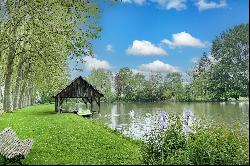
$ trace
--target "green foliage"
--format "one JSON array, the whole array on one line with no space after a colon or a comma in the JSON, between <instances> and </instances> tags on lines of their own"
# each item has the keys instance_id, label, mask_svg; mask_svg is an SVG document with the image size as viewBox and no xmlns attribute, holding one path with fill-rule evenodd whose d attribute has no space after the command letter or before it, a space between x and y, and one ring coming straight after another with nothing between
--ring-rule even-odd
<instances>
[{"instance_id":1,"label":"green foliage","mask_svg":"<svg viewBox=\"0 0 250 166\"><path fill-rule=\"evenodd\" d=\"M164 83L163 74L159 73L151 73L149 74L149 78L147 81L146 79L147 85L145 89L145 93L146 93L148 98L144 99L147 101L156 101L163 100L163 89Z\"/></svg>"},{"instance_id":2,"label":"green foliage","mask_svg":"<svg viewBox=\"0 0 250 166\"><path fill-rule=\"evenodd\" d=\"M191 73L193 79L192 84L192 90L195 98L199 100L199 99L208 100L228 100L229 98L233 98L237 100L240 96L245 97L249 96L249 35L249 24L242 24L233 27L223 32L217 36L213 42L210 57L208 55L204 54L197 64L193 69Z\"/></svg>"},{"instance_id":3,"label":"green foliage","mask_svg":"<svg viewBox=\"0 0 250 166\"><path fill-rule=\"evenodd\" d=\"M141 101L146 100L143 97L146 92L145 91L145 87L144 87L147 82L146 83L145 76L143 74L139 73L137 73L130 77L132 85L132 90L129 95L128 94L127 100L137 101Z\"/></svg>"},{"instance_id":4,"label":"green foliage","mask_svg":"<svg viewBox=\"0 0 250 166\"><path fill-rule=\"evenodd\" d=\"M168 164L172 165L173 164L187 164L187 159L185 155L186 145L186 139L185 135L183 131L182 119L180 117L173 114L169 114L168 125L167 129L164 129L156 128L147 135L146 136L146 142L142 147L141 152L142 150L142 162L145 164L150 164L156 165L154 164L159 164L163 165Z\"/></svg>"},{"instance_id":5,"label":"green foliage","mask_svg":"<svg viewBox=\"0 0 250 166\"><path fill-rule=\"evenodd\" d=\"M188 101L186 102L194 101L195 100L193 94L191 87L191 86L189 83L188 85L184 85L183 88L184 88L182 98L181 96L181 101Z\"/></svg>"},{"instance_id":6,"label":"green foliage","mask_svg":"<svg viewBox=\"0 0 250 166\"><path fill-rule=\"evenodd\" d=\"M41 105L37 106L33 106L22 109L14 113L5 113L1 116L0 123L0 131L7 127L11 127L17 134L20 139L25 139L30 138L34 140L34 143L31 150L23 162L26 165L53 165L57 164L64 165L87 165L94 164L98 165L103 164L113 165L126 164L139 164L140 160L139 143L121 135L121 134L113 131L96 120L92 119L86 119L80 116L73 114L56 114L54 111L54 105ZM0 157L0 164L4 163L3 157Z\"/></svg>"},{"instance_id":7,"label":"green foliage","mask_svg":"<svg viewBox=\"0 0 250 166\"><path fill-rule=\"evenodd\" d=\"M132 83L132 77L133 73L132 72L128 67L124 67L123 69L122 67L116 75L115 78L115 88L117 92L117 96L118 100L122 99L125 100L129 100L131 98L132 86L134 86L130 83Z\"/></svg>"},{"instance_id":8,"label":"green foliage","mask_svg":"<svg viewBox=\"0 0 250 166\"><path fill-rule=\"evenodd\" d=\"M54 96L50 93L44 93L39 97L41 97L39 101L37 102L40 104L42 104L54 102L54 98L51 97Z\"/></svg>"},{"instance_id":9,"label":"green foliage","mask_svg":"<svg viewBox=\"0 0 250 166\"><path fill-rule=\"evenodd\" d=\"M170 100L186 100L184 93L184 88L182 80L182 75L179 73L170 73L166 74L158 73L149 73L149 74L145 76L144 74L140 73L134 73L128 68L127 67L120 69L120 70L116 75L114 79L115 81L115 85L116 95L118 100L129 101L159 101L167 99Z\"/></svg>"},{"instance_id":10,"label":"green foliage","mask_svg":"<svg viewBox=\"0 0 250 166\"><path fill-rule=\"evenodd\" d=\"M15 106L18 99L19 106L22 107L22 103L28 103L24 101L29 96L35 96L36 93L41 94L53 92L61 88L68 83L69 73L68 61L70 58L81 57L87 55L92 55L92 40L98 38L101 29L98 23L99 11L98 3L93 1L71 0L53 0L47 1L25 0L20 1L12 0L2 1L0 8L1 12L0 19L0 86L4 86L4 111L11 111L11 95L15 96ZM30 90L34 94L29 94ZM28 89L32 86L32 90Z\"/></svg>"},{"instance_id":11,"label":"green foliage","mask_svg":"<svg viewBox=\"0 0 250 166\"><path fill-rule=\"evenodd\" d=\"M100 70L93 70L89 76L87 78L88 82L96 87L100 92L104 94L104 100L108 102L114 101L114 95L112 91L112 72L110 71L105 71L98 69Z\"/></svg>"},{"instance_id":12,"label":"green foliage","mask_svg":"<svg viewBox=\"0 0 250 166\"><path fill-rule=\"evenodd\" d=\"M238 130L232 130L228 127L221 124L220 125L212 123L208 124L200 121L196 121L191 127L191 131L189 134L185 134L183 130L183 124L184 120L181 116L177 115L169 114L168 125L166 129L159 129L157 128L148 135L146 135L147 141L141 148L142 156L142 162L145 164L151 164L174 165L178 164L205 165L209 165L248 164L249 162L248 152L249 150L249 140L245 133L241 133L240 129Z\"/></svg>"},{"instance_id":13,"label":"green foliage","mask_svg":"<svg viewBox=\"0 0 250 166\"><path fill-rule=\"evenodd\" d=\"M184 90L184 89L183 85L181 76L182 77L180 73L176 72L177 73L170 73L166 75L164 86L164 97L166 97L166 99L173 100L179 100L177 101L183 100Z\"/></svg>"},{"instance_id":14,"label":"green foliage","mask_svg":"<svg viewBox=\"0 0 250 166\"><path fill-rule=\"evenodd\" d=\"M187 151L188 157L192 164L199 165L229 165L233 164L240 165L249 163L248 149L249 147L248 139L245 133L241 133L240 131L236 131L231 129L226 126L221 124L217 124L216 126L210 125L206 127L200 127L196 129L196 133L190 135L187 139ZM240 127L235 127L238 128Z\"/></svg>"}]
</instances>

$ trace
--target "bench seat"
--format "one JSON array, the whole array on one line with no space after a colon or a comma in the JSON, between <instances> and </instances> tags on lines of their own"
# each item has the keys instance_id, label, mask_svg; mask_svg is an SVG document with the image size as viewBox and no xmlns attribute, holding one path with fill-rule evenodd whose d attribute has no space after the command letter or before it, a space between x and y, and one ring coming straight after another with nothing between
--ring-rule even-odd
<instances>
[{"instance_id":1,"label":"bench seat","mask_svg":"<svg viewBox=\"0 0 250 166\"><path fill-rule=\"evenodd\" d=\"M20 165L21 163L21 161L20 160L25 158L31 149L32 147L33 141L29 139L23 140L19 140L14 131L10 128L5 128L0 134L0 154L5 158L5 162L9 161L14 162L19 162Z\"/></svg>"}]
</instances>

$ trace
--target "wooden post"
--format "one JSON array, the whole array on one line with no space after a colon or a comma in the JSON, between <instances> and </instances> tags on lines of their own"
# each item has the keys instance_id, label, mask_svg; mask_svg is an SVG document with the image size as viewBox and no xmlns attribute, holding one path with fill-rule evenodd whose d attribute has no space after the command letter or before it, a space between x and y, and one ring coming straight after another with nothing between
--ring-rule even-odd
<instances>
[{"instance_id":1,"label":"wooden post","mask_svg":"<svg viewBox=\"0 0 250 166\"><path fill-rule=\"evenodd\" d=\"M60 112L60 97L58 95L57 102L57 112L61 113Z\"/></svg>"},{"instance_id":2,"label":"wooden post","mask_svg":"<svg viewBox=\"0 0 250 166\"><path fill-rule=\"evenodd\" d=\"M93 112L93 100L91 96L90 101L90 110L92 114Z\"/></svg>"},{"instance_id":3,"label":"wooden post","mask_svg":"<svg viewBox=\"0 0 250 166\"><path fill-rule=\"evenodd\" d=\"M83 99L82 97L82 99L85 104L87 109L88 109L87 102L84 97Z\"/></svg>"},{"instance_id":4,"label":"wooden post","mask_svg":"<svg viewBox=\"0 0 250 166\"><path fill-rule=\"evenodd\" d=\"M100 112L100 97L98 97L98 103L97 101L98 107L98 115Z\"/></svg>"},{"instance_id":5,"label":"wooden post","mask_svg":"<svg viewBox=\"0 0 250 166\"><path fill-rule=\"evenodd\" d=\"M62 107L63 101L66 99L64 98L60 98L59 106L59 110L61 114L62 112Z\"/></svg>"}]
</instances>

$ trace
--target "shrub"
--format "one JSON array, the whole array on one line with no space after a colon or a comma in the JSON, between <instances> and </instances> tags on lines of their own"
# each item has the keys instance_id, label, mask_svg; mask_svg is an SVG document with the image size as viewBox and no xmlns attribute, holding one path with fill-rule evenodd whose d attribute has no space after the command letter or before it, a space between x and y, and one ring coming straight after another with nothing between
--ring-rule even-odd
<instances>
[{"instance_id":1,"label":"shrub","mask_svg":"<svg viewBox=\"0 0 250 166\"><path fill-rule=\"evenodd\" d=\"M180 117L173 114L169 114L168 116L168 120L165 125L160 124L160 127L153 130L148 134L146 135L145 136L146 143L142 145L142 157L143 161L141 161L145 164L181 164L179 163L185 164L184 161L186 161L185 157L186 139L185 134L183 131L183 125L182 120Z\"/></svg>"},{"instance_id":2,"label":"shrub","mask_svg":"<svg viewBox=\"0 0 250 166\"><path fill-rule=\"evenodd\" d=\"M246 134L239 131L237 126L233 129L231 129L226 126L222 124L212 124L206 127L200 127L196 129L196 133L190 134L187 138L187 154L189 159L192 163L196 165L207 164L211 165L212 164L220 165L237 164L249 164L248 151L249 146L248 141Z\"/></svg>"},{"instance_id":3,"label":"shrub","mask_svg":"<svg viewBox=\"0 0 250 166\"><path fill-rule=\"evenodd\" d=\"M219 125L214 123L201 123L201 121L196 121L191 125L187 125L187 119L179 115L169 114L164 128L158 127L153 130L145 136L145 143L141 146L142 158L142 162L145 164L159 164L166 165L191 164L200 165L207 164L211 165L238 164L249 164L248 151L248 138L245 133L243 133L239 130L239 126L237 126L233 129L231 129L222 124Z\"/></svg>"}]
</instances>

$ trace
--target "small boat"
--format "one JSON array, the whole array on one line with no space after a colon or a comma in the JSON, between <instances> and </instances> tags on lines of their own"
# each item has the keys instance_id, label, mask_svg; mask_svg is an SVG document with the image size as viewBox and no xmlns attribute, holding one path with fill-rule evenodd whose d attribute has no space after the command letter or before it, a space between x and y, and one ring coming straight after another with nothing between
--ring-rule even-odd
<instances>
[{"instance_id":1,"label":"small boat","mask_svg":"<svg viewBox=\"0 0 250 166\"><path fill-rule=\"evenodd\" d=\"M85 110L79 109L80 110L76 113L79 115L84 116L91 116L92 114L90 110L88 109L83 109Z\"/></svg>"}]
</instances>

